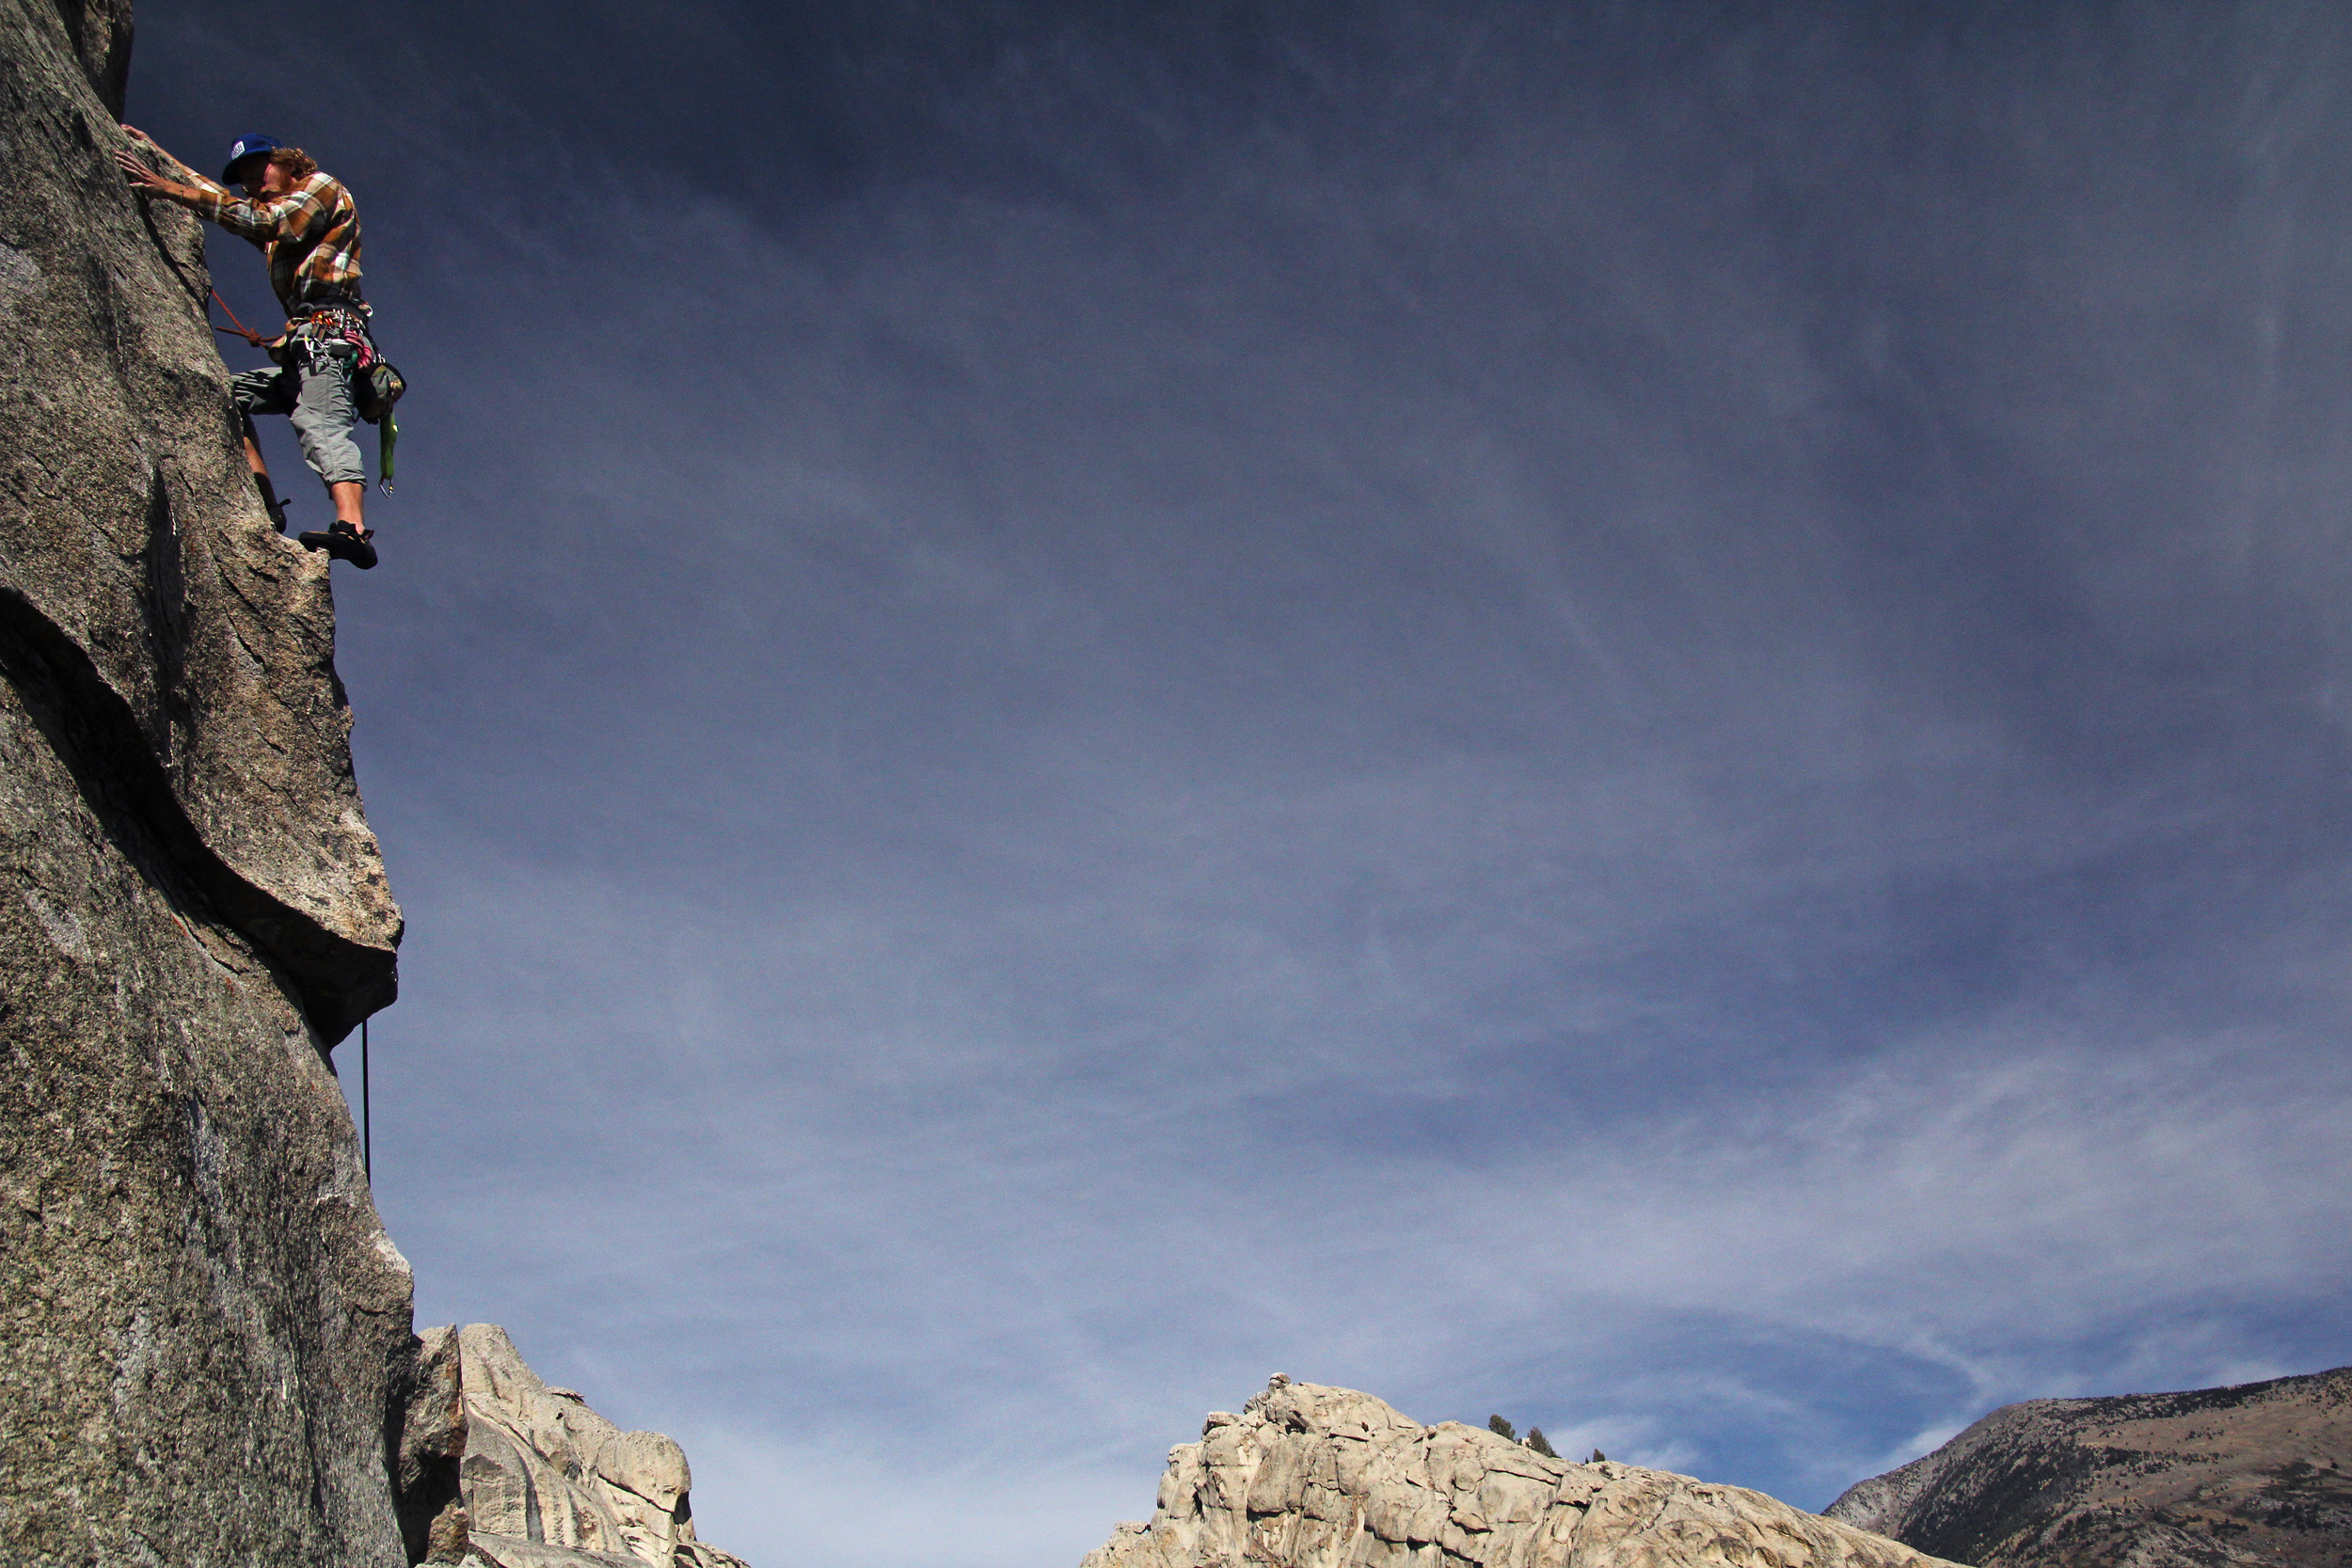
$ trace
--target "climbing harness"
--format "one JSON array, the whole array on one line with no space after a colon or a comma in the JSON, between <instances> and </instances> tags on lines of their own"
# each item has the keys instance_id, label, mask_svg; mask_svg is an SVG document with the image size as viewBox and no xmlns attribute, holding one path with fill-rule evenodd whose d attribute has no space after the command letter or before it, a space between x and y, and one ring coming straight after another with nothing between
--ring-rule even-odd
<instances>
[{"instance_id":1,"label":"climbing harness","mask_svg":"<svg viewBox=\"0 0 2352 1568\"><path fill-rule=\"evenodd\" d=\"M405 377L377 350L360 311L344 306L324 307L298 322L290 322L286 332L274 341L245 325L215 288L210 295L234 325L213 327L215 332L240 337L285 365L289 355L300 354L307 368L316 372L321 356L348 348L357 356L349 375L355 410L362 420L379 427L379 490L388 495L393 493L395 452L399 431L393 408L405 390Z\"/></svg>"},{"instance_id":2,"label":"climbing harness","mask_svg":"<svg viewBox=\"0 0 2352 1568\"><path fill-rule=\"evenodd\" d=\"M393 407L405 390L405 379L375 346L360 309L338 306L316 310L302 323L290 325L289 336L309 345L305 352L313 355L348 348L358 356L350 372L352 397L359 419L379 428L379 488L388 495L393 492L394 453L399 432Z\"/></svg>"}]
</instances>

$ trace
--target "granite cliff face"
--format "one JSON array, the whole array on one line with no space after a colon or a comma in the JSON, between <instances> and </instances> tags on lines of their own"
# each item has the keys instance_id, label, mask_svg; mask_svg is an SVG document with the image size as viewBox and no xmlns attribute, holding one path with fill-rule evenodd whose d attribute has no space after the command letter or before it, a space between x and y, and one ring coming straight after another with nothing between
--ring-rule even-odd
<instances>
[{"instance_id":1,"label":"granite cliff face","mask_svg":"<svg viewBox=\"0 0 2352 1568\"><path fill-rule=\"evenodd\" d=\"M425 1386L424 1349L410 1332L410 1272L378 1223L327 1050L393 994L400 921L353 781L326 568L269 529L237 454L219 359L200 305L208 287L196 221L175 208L142 209L109 163L130 36L121 0L0 0L0 1561L401 1565L416 1497L400 1481L453 1469L405 1424Z\"/></svg>"},{"instance_id":2,"label":"granite cliff face","mask_svg":"<svg viewBox=\"0 0 2352 1568\"><path fill-rule=\"evenodd\" d=\"M1928 1456L1851 1488L1831 1506L1828 1515L1986 1568L2338 1568L2352 1557L2352 1367L2308 1376L2192 1392L2031 1402L1999 1408Z\"/></svg>"},{"instance_id":3,"label":"granite cliff face","mask_svg":"<svg viewBox=\"0 0 2352 1568\"><path fill-rule=\"evenodd\" d=\"M1237 1416L1211 1415L1200 1442L1173 1449L1151 1521L1119 1526L1110 1543L1087 1557L1081 1568L1688 1568L1717 1563L1760 1568L1940 1568L1937 1560L1891 1540L1798 1511L1758 1493L1614 1463L1576 1464L1546 1457L1491 1432L1451 1422L1422 1427L1368 1394L1277 1379Z\"/></svg>"}]
</instances>

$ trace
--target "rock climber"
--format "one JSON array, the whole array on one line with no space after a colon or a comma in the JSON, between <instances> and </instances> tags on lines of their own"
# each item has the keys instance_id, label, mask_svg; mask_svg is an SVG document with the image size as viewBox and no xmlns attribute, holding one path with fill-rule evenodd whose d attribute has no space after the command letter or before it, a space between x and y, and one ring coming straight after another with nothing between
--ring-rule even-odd
<instances>
[{"instance_id":1,"label":"rock climber","mask_svg":"<svg viewBox=\"0 0 2352 1568\"><path fill-rule=\"evenodd\" d=\"M124 127L135 148L116 154L134 189L190 207L199 215L254 243L263 252L273 288L287 315L286 331L262 346L277 364L232 377L230 392L240 418L246 455L270 515L281 533L287 525L258 445L251 416L258 413L289 415L307 462L327 486L337 518L327 530L298 533L299 544L367 570L379 559L362 512L367 479L352 429L358 417L353 381L378 358L369 329L372 309L361 297L361 229L352 194L304 152L261 135L245 135L231 147L219 182L204 178L133 126ZM153 155L167 172L159 172L141 159L141 150Z\"/></svg>"}]
</instances>

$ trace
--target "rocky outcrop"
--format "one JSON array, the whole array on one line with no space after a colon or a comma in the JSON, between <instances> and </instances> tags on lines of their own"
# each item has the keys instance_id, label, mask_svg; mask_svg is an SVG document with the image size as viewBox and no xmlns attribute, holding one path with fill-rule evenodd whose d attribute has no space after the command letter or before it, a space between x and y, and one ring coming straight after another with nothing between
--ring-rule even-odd
<instances>
[{"instance_id":1,"label":"rocky outcrop","mask_svg":"<svg viewBox=\"0 0 2352 1568\"><path fill-rule=\"evenodd\" d=\"M395 1397L393 1429L387 1436L394 1451L393 1494L403 1543L410 1561L454 1562L462 1558L468 1543L468 1518L463 1502L460 1468L468 1436L469 1418L462 1382L462 1352L456 1329L444 1327L428 1331L414 1342L414 1352L403 1368Z\"/></svg>"},{"instance_id":2,"label":"rocky outcrop","mask_svg":"<svg viewBox=\"0 0 2352 1568\"><path fill-rule=\"evenodd\" d=\"M1495 1433L1451 1422L1424 1428L1368 1394L1278 1378L1239 1415L1211 1415L1200 1442L1173 1449L1151 1521L1120 1525L1109 1544L1086 1557L1083 1568L1221 1568L1248 1563L1284 1568L1651 1568L1720 1563L1747 1568L1932 1568L1937 1560L1888 1539L1801 1512L1758 1493L1613 1462L1576 1464L1544 1456Z\"/></svg>"},{"instance_id":3,"label":"rocky outcrop","mask_svg":"<svg viewBox=\"0 0 2352 1568\"><path fill-rule=\"evenodd\" d=\"M437 1463L405 1427L431 1376L427 1350L410 1334L410 1271L379 1225L327 1050L392 995L400 922L353 780L326 565L271 531L235 449L222 365L200 307L208 288L198 225L177 208L142 208L110 163L129 30L123 0L0 0L0 1561L403 1565L403 1452L428 1489Z\"/></svg>"},{"instance_id":4,"label":"rocky outcrop","mask_svg":"<svg viewBox=\"0 0 2352 1568\"><path fill-rule=\"evenodd\" d=\"M2316 1374L2193 1392L2028 1402L1997 1409L1923 1459L1855 1485L1830 1506L1829 1516L1988 1568L2208 1568L2261 1564L2282 1568L2341 1568L2352 1556L2352 1367Z\"/></svg>"},{"instance_id":5,"label":"rocky outcrop","mask_svg":"<svg viewBox=\"0 0 2352 1568\"><path fill-rule=\"evenodd\" d=\"M691 1474L684 1452L675 1441L657 1433L622 1431L592 1410L577 1391L546 1386L526 1365L502 1328L476 1323L453 1332L462 1349L464 1402L468 1428L460 1474L474 1555L496 1568L588 1568L592 1564L667 1568L742 1568L740 1560L696 1539L690 1508Z\"/></svg>"}]
</instances>

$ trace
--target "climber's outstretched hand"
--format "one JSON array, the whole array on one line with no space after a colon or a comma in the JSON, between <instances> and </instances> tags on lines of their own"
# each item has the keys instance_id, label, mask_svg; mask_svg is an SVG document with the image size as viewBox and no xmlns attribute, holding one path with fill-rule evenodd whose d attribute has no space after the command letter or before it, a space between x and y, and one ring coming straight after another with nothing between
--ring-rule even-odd
<instances>
[{"instance_id":1,"label":"climber's outstretched hand","mask_svg":"<svg viewBox=\"0 0 2352 1568\"><path fill-rule=\"evenodd\" d=\"M163 193L175 189L175 184L145 163L134 152L127 150L118 150L114 157L135 188Z\"/></svg>"},{"instance_id":2,"label":"climber's outstretched hand","mask_svg":"<svg viewBox=\"0 0 2352 1568\"><path fill-rule=\"evenodd\" d=\"M145 161L140 154L141 149L167 161L169 157L151 136L135 127L126 124L120 128L133 144L133 150L117 150L115 158L133 188L175 199L185 200L192 198L197 193L162 174Z\"/></svg>"}]
</instances>

